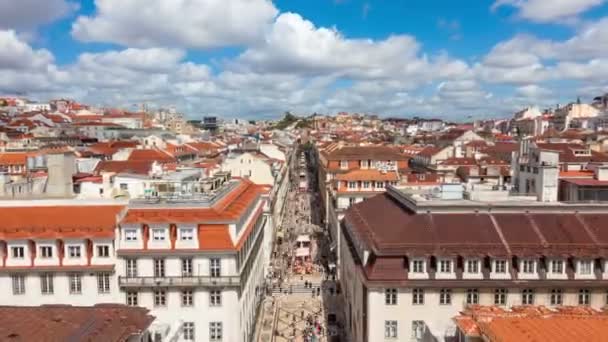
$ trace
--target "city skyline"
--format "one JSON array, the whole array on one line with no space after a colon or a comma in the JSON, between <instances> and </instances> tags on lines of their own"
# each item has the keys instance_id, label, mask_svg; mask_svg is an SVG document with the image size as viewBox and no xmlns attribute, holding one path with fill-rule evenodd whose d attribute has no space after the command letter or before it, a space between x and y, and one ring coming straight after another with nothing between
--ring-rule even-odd
<instances>
[{"instance_id":1,"label":"city skyline","mask_svg":"<svg viewBox=\"0 0 608 342\"><path fill-rule=\"evenodd\" d=\"M574 0L554 2L535 0L478 1L474 7L443 1L418 1L389 3L377 1L335 0L298 2L257 0L125 1L108 0L84 1L50 0L42 4L33 0L21 0L18 7L9 1L0 2L0 42L4 48L0 58L0 94L21 94L43 101L56 97L69 97L89 104L127 107L143 103L160 106L174 105L192 119L204 114L255 119L275 118L285 111L297 113L335 113L340 111L374 113L383 116L427 116L448 119L504 117L528 105L547 107L576 101L579 96L585 103L608 90L605 73L608 53L608 7L603 0Z\"/></svg>"}]
</instances>

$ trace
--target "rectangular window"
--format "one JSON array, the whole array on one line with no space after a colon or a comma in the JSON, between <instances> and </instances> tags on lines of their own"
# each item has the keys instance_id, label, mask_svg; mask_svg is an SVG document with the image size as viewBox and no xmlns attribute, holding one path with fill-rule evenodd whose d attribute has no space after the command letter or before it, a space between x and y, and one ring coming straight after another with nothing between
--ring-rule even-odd
<instances>
[{"instance_id":1,"label":"rectangular window","mask_svg":"<svg viewBox=\"0 0 608 342\"><path fill-rule=\"evenodd\" d=\"M12 256L13 258L17 258L20 259L24 258L25 254L25 250L24 247L13 247L11 248Z\"/></svg>"},{"instance_id":2,"label":"rectangular window","mask_svg":"<svg viewBox=\"0 0 608 342\"><path fill-rule=\"evenodd\" d=\"M154 259L154 276L157 277L165 277L165 260L163 259Z\"/></svg>"},{"instance_id":3,"label":"rectangular window","mask_svg":"<svg viewBox=\"0 0 608 342\"><path fill-rule=\"evenodd\" d=\"M69 275L69 290L71 294L81 294L82 292L82 275L78 273L73 273Z\"/></svg>"},{"instance_id":4,"label":"rectangular window","mask_svg":"<svg viewBox=\"0 0 608 342\"><path fill-rule=\"evenodd\" d=\"M466 303L469 304L478 304L479 302L479 294L477 289L467 289L466 292Z\"/></svg>"},{"instance_id":5,"label":"rectangular window","mask_svg":"<svg viewBox=\"0 0 608 342\"><path fill-rule=\"evenodd\" d=\"M41 246L40 249L40 254L41 258L52 258L53 256L53 250L52 246Z\"/></svg>"},{"instance_id":6,"label":"rectangular window","mask_svg":"<svg viewBox=\"0 0 608 342\"><path fill-rule=\"evenodd\" d=\"M441 273L451 273L451 260L440 260L439 264Z\"/></svg>"},{"instance_id":7,"label":"rectangular window","mask_svg":"<svg viewBox=\"0 0 608 342\"><path fill-rule=\"evenodd\" d=\"M497 305L506 305L506 301L507 291L508 290L500 288L502 289L495 289L494 298L494 304Z\"/></svg>"},{"instance_id":8,"label":"rectangular window","mask_svg":"<svg viewBox=\"0 0 608 342\"><path fill-rule=\"evenodd\" d=\"M222 292L219 290L211 290L209 293L210 298L209 299L210 306L221 306L222 304Z\"/></svg>"},{"instance_id":9,"label":"rectangular window","mask_svg":"<svg viewBox=\"0 0 608 342\"><path fill-rule=\"evenodd\" d=\"M586 289L580 289L579 291L578 300L578 304L581 305L590 305L590 290Z\"/></svg>"},{"instance_id":10,"label":"rectangular window","mask_svg":"<svg viewBox=\"0 0 608 342\"><path fill-rule=\"evenodd\" d=\"M423 273L424 271L424 261L422 260L413 260L412 263L412 272L415 273Z\"/></svg>"},{"instance_id":11,"label":"rectangular window","mask_svg":"<svg viewBox=\"0 0 608 342\"><path fill-rule=\"evenodd\" d=\"M551 263L551 273L558 274L563 274L564 270L563 264L563 260L552 260Z\"/></svg>"},{"instance_id":12,"label":"rectangular window","mask_svg":"<svg viewBox=\"0 0 608 342\"><path fill-rule=\"evenodd\" d=\"M533 274L534 272L535 264L534 260L531 260L527 259L522 261L522 272L526 274Z\"/></svg>"},{"instance_id":13,"label":"rectangular window","mask_svg":"<svg viewBox=\"0 0 608 342\"><path fill-rule=\"evenodd\" d=\"M126 294L126 304L130 306L138 306L138 293L134 291L128 291Z\"/></svg>"},{"instance_id":14,"label":"rectangular window","mask_svg":"<svg viewBox=\"0 0 608 342\"><path fill-rule=\"evenodd\" d=\"M363 188L365 189L369 189L370 187L370 182L368 181L364 181L363 184Z\"/></svg>"},{"instance_id":15,"label":"rectangular window","mask_svg":"<svg viewBox=\"0 0 608 342\"><path fill-rule=\"evenodd\" d=\"M101 258L108 258L110 255L110 247L107 245L99 245L101 246L97 246L97 256Z\"/></svg>"},{"instance_id":16,"label":"rectangular window","mask_svg":"<svg viewBox=\"0 0 608 342\"><path fill-rule=\"evenodd\" d=\"M182 298L182 306L193 306L193 291L191 290L183 290L181 294Z\"/></svg>"},{"instance_id":17,"label":"rectangular window","mask_svg":"<svg viewBox=\"0 0 608 342\"><path fill-rule=\"evenodd\" d=\"M525 305L533 305L534 303L534 290L532 289L524 289L522 292L522 304Z\"/></svg>"},{"instance_id":18,"label":"rectangular window","mask_svg":"<svg viewBox=\"0 0 608 342\"><path fill-rule=\"evenodd\" d=\"M136 277L138 276L137 259L126 259L126 277Z\"/></svg>"},{"instance_id":19,"label":"rectangular window","mask_svg":"<svg viewBox=\"0 0 608 342\"><path fill-rule=\"evenodd\" d=\"M217 258L211 258L210 261L210 276L213 277L220 277L221 275L221 259Z\"/></svg>"},{"instance_id":20,"label":"rectangular window","mask_svg":"<svg viewBox=\"0 0 608 342\"><path fill-rule=\"evenodd\" d=\"M422 339L424 335L425 331L425 326L424 321L412 321L412 338L418 340Z\"/></svg>"},{"instance_id":21,"label":"rectangular window","mask_svg":"<svg viewBox=\"0 0 608 342\"><path fill-rule=\"evenodd\" d=\"M393 288L388 288L390 289L385 289L385 304L388 305L397 305L397 289Z\"/></svg>"},{"instance_id":22,"label":"rectangular window","mask_svg":"<svg viewBox=\"0 0 608 342\"><path fill-rule=\"evenodd\" d=\"M355 204L356 202L356 198L351 197L350 199L349 197L349 207Z\"/></svg>"},{"instance_id":23,"label":"rectangular window","mask_svg":"<svg viewBox=\"0 0 608 342\"><path fill-rule=\"evenodd\" d=\"M340 168L343 169L348 169L348 161L340 161Z\"/></svg>"},{"instance_id":24,"label":"rectangular window","mask_svg":"<svg viewBox=\"0 0 608 342\"><path fill-rule=\"evenodd\" d=\"M79 246L68 246L68 254L69 258L80 258L81 256L81 247Z\"/></svg>"},{"instance_id":25,"label":"rectangular window","mask_svg":"<svg viewBox=\"0 0 608 342\"><path fill-rule=\"evenodd\" d=\"M588 275L592 274L592 265L593 265L591 260L580 260L579 263L579 274L584 275Z\"/></svg>"},{"instance_id":26,"label":"rectangular window","mask_svg":"<svg viewBox=\"0 0 608 342\"><path fill-rule=\"evenodd\" d=\"M424 303L424 289L416 288L414 288L412 293L413 295L412 300L412 304L417 305L423 305Z\"/></svg>"},{"instance_id":27,"label":"rectangular window","mask_svg":"<svg viewBox=\"0 0 608 342\"><path fill-rule=\"evenodd\" d=\"M494 263L494 272L503 274L506 273L506 264L507 264L506 260L495 260Z\"/></svg>"},{"instance_id":28,"label":"rectangular window","mask_svg":"<svg viewBox=\"0 0 608 342\"><path fill-rule=\"evenodd\" d=\"M54 292L53 279L53 275L49 273L45 273L47 274L41 274L40 278L41 286L41 293L44 294L53 294Z\"/></svg>"},{"instance_id":29,"label":"rectangular window","mask_svg":"<svg viewBox=\"0 0 608 342\"><path fill-rule=\"evenodd\" d=\"M477 260L467 260L466 266L467 268L467 273L475 274L479 273L479 261Z\"/></svg>"},{"instance_id":30,"label":"rectangular window","mask_svg":"<svg viewBox=\"0 0 608 342\"><path fill-rule=\"evenodd\" d=\"M191 277L193 274L193 260L190 258L184 258L180 261L182 261L182 276L185 277Z\"/></svg>"},{"instance_id":31,"label":"rectangular window","mask_svg":"<svg viewBox=\"0 0 608 342\"><path fill-rule=\"evenodd\" d=\"M385 182L381 181L377 181L379 182L376 182L376 187L380 189L381 189L385 187Z\"/></svg>"},{"instance_id":32,"label":"rectangular window","mask_svg":"<svg viewBox=\"0 0 608 342\"><path fill-rule=\"evenodd\" d=\"M137 241L138 239L137 229L125 229L125 241Z\"/></svg>"},{"instance_id":33,"label":"rectangular window","mask_svg":"<svg viewBox=\"0 0 608 342\"><path fill-rule=\"evenodd\" d=\"M552 289L551 292L550 301L551 305L562 305L563 303L562 294L562 290L560 289Z\"/></svg>"},{"instance_id":34,"label":"rectangular window","mask_svg":"<svg viewBox=\"0 0 608 342\"><path fill-rule=\"evenodd\" d=\"M20 295L25 294L25 277L24 275L16 274L18 275L13 275L11 276L12 280L12 284L13 292L14 295Z\"/></svg>"},{"instance_id":35,"label":"rectangular window","mask_svg":"<svg viewBox=\"0 0 608 342\"><path fill-rule=\"evenodd\" d=\"M351 181L349 181L348 184L348 188L351 189L356 189L357 187L357 182Z\"/></svg>"},{"instance_id":36,"label":"rectangular window","mask_svg":"<svg viewBox=\"0 0 608 342\"><path fill-rule=\"evenodd\" d=\"M210 333L209 337L210 341L222 341L223 331L222 323L220 322L210 322L209 325L210 329Z\"/></svg>"},{"instance_id":37,"label":"rectangular window","mask_svg":"<svg viewBox=\"0 0 608 342\"><path fill-rule=\"evenodd\" d=\"M166 306L166 291L164 290L155 290L154 293L154 306L158 307L162 306Z\"/></svg>"},{"instance_id":38,"label":"rectangular window","mask_svg":"<svg viewBox=\"0 0 608 342\"><path fill-rule=\"evenodd\" d=\"M165 241L166 237L166 229L162 228L155 228L157 229L152 229L152 236L154 241Z\"/></svg>"},{"instance_id":39,"label":"rectangular window","mask_svg":"<svg viewBox=\"0 0 608 342\"><path fill-rule=\"evenodd\" d=\"M184 340L188 340L191 341L195 340L195 333L194 326L194 322L184 322L183 325L183 336Z\"/></svg>"},{"instance_id":40,"label":"rectangular window","mask_svg":"<svg viewBox=\"0 0 608 342\"><path fill-rule=\"evenodd\" d=\"M385 338L397 338L397 323L398 325L397 321L391 320L389 321L385 321Z\"/></svg>"},{"instance_id":41,"label":"rectangular window","mask_svg":"<svg viewBox=\"0 0 608 342\"><path fill-rule=\"evenodd\" d=\"M441 289L440 292L440 299L439 304L442 305L451 305L451 293L452 293L450 289Z\"/></svg>"},{"instance_id":42,"label":"rectangular window","mask_svg":"<svg viewBox=\"0 0 608 342\"><path fill-rule=\"evenodd\" d=\"M192 241L194 236L194 230L191 228L181 228L180 231L180 240L185 241Z\"/></svg>"},{"instance_id":43,"label":"rectangular window","mask_svg":"<svg viewBox=\"0 0 608 342\"><path fill-rule=\"evenodd\" d=\"M110 292L110 274L108 273L100 273L97 275L98 287L98 293L104 294Z\"/></svg>"}]
</instances>

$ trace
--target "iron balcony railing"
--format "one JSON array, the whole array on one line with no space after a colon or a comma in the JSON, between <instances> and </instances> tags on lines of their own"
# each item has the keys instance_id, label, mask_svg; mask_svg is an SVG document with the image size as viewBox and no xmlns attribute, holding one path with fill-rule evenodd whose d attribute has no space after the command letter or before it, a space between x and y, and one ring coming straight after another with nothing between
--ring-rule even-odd
<instances>
[{"instance_id":1,"label":"iron balcony railing","mask_svg":"<svg viewBox=\"0 0 608 342\"><path fill-rule=\"evenodd\" d=\"M239 276L222 276L218 277L202 276L193 276L189 277L175 276L170 276L160 277L148 276L128 277L120 276L118 279L120 287L154 287L158 286L163 287L174 287L219 286L233 286L237 287L241 285Z\"/></svg>"}]
</instances>

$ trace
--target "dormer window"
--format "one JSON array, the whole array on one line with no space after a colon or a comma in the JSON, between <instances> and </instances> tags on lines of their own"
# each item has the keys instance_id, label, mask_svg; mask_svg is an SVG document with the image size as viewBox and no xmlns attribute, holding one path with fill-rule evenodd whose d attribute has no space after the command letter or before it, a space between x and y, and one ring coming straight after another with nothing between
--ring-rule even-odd
<instances>
[{"instance_id":1,"label":"dormer window","mask_svg":"<svg viewBox=\"0 0 608 342\"><path fill-rule=\"evenodd\" d=\"M591 260L579 260L578 263L578 273L581 275L588 275L592 274L593 270L593 261Z\"/></svg>"},{"instance_id":2,"label":"dormer window","mask_svg":"<svg viewBox=\"0 0 608 342\"><path fill-rule=\"evenodd\" d=\"M343 169L348 169L348 161L343 160L341 161L340 162L340 168Z\"/></svg>"},{"instance_id":3,"label":"dormer window","mask_svg":"<svg viewBox=\"0 0 608 342\"><path fill-rule=\"evenodd\" d=\"M467 260L466 263L466 272L468 273L475 274L479 273L479 260Z\"/></svg>"},{"instance_id":4,"label":"dormer window","mask_svg":"<svg viewBox=\"0 0 608 342\"><path fill-rule=\"evenodd\" d=\"M563 274L564 272L564 264L563 260L552 260L551 263L551 267L550 269L552 274Z\"/></svg>"},{"instance_id":5,"label":"dormer window","mask_svg":"<svg viewBox=\"0 0 608 342\"><path fill-rule=\"evenodd\" d=\"M530 259L523 259L521 263L521 267L522 273L529 274L533 274L535 271L535 264L534 260Z\"/></svg>"},{"instance_id":6,"label":"dormer window","mask_svg":"<svg viewBox=\"0 0 608 342\"><path fill-rule=\"evenodd\" d=\"M356 189L357 187L357 182L351 181L349 181L348 184L348 188L351 189Z\"/></svg>"},{"instance_id":7,"label":"dormer window","mask_svg":"<svg viewBox=\"0 0 608 342\"><path fill-rule=\"evenodd\" d=\"M158 228L160 229L153 229L152 232L152 236L154 241L165 241L166 237L166 230L162 228Z\"/></svg>"},{"instance_id":8,"label":"dormer window","mask_svg":"<svg viewBox=\"0 0 608 342\"><path fill-rule=\"evenodd\" d=\"M180 230L180 240L189 241L193 240L193 234L194 236L193 229L191 228L183 228L181 229Z\"/></svg>"},{"instance_id":9,"label":"dormer window","mask_svg":"<svg viewBox=\"0 0 608 342\"><path fill-rule=\"evenodd\" d=\"M506 273L506 267L507 263L506 260L502 259L498 260L495 260L494 263L494 273Z\"/></svg>"},{"instance_id":10,"label":"dormer window","mask_svg":"<svg viewBox=\"0 0 608 342\"><path fill-rule=\"evenodd\" d=\"M125 229L125 241L137 241L137 229Z\"/></svg>"},{"instance_id":11,"label":"dormer window","mask_svg":"<svg viewBox=\"0 0 608 342\"><path fill-rule=\"evenodd\" d=\"M451 260L445 259L443 259L439 261L439 272L444 273L450 273L452 272L451 268L452 264Z\"/></svg>"},{"instance_id":12,"label":"dormer window","mask_svg":"<svg viewBox=\"0 0 608 342\"><path fill-rule=\"evenodd\" d=\"M412 266L411 271L414 273L424 273L424 260L420 259L416 259L412 261Z\"/></svg>"},{"instance_id":13,"label":"dormer window","mask_svg":"<svg viewBox=\"0 0 608 342\"><path fill-rule=\"evenodd\" d=\"M360 167L363 169L368 169L369 167L369 165L368 160L361 160L360 163Z\"/></svg>"}]
</instances>

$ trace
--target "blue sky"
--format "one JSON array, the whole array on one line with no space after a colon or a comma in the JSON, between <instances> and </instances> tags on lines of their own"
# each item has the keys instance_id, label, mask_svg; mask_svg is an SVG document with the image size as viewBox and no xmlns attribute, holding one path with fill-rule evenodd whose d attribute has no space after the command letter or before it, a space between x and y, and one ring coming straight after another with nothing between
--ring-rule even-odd
<instances>
[{"instance_id":1,"label":"blue sky","mask_svg":"<svg viewBox=\"0 0 608 342\"><path fill-rule=\"evenodd\" d=\"M0 42L5 48L0 54L0 93L23 92L41 101L58 96L69 97L92 105L127 107L140 103L156 106L174 106L192 117L211 114L229 117L265 118L277 116L288 110L298 113L353 111L395 116L427 115L450 118L507 116L524 106L535 105L544 107L575 100L578 95L585 101L608 90L608 3L604 0L487 0L465 1L441 0L218 0L45 0L0 0Z\"/></svg>"}]
</instances>

